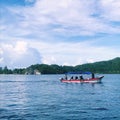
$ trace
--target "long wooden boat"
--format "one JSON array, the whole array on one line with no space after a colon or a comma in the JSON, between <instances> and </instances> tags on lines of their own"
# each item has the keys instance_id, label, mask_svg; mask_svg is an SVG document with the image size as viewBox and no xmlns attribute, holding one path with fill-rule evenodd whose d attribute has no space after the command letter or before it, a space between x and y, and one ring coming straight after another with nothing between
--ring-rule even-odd
<instances>
[{"instance_id":1,"label":"long wooden boat","mask_svg":"<svg viewBox=\"0 0 120 120\"><path fill-rule=\"evenodd\" d=\"M79 71L81 72L71 72L65 73L65 77L60 79L61 82L68 83L100 83L102 79L104 76L96 77L95 77L94 73L90 72L83 72ZM91 73L91 77L87 78L83 78L83 75L84 74L90 75ZM68 79L68 75L71 75L72 74L71 78ZM82 75L81 75L78 77L79 74L82 74ZM77 76L74 76L75 73Z\"/></svg>"},{"instance_id":2,"label":"long wooden boat","mask_svg":"<svg viewBox=\"0 0 120 120\"><path fill-rule=\"evenodd\" d=\"M72 79L66 80L68 79L61 78L61 82L66 83L100 83L102 79L104 76L100 76L102 77L93 78L81 79Z\"/></svg>"}]
</instances>

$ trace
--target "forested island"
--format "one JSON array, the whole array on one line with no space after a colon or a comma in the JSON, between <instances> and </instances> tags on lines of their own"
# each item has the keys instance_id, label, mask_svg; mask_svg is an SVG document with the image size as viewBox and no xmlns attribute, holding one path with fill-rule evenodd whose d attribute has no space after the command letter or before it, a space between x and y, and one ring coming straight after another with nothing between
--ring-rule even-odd
<instances>
[{"instance_id":1,"label":"forested island","mask_svg":"<svg viewBox=\"0 0 120 120\"><path fill-rule=\"evenodd\" d=\"M50 65L44 64L38 64L32 65L26 68L16 68L12 70L13 69L8 69L6 65L4 68L0 67L0 74L63 74L70 71L90 71L95 73L112 74L120 74L120 57L118 57L111 60L105 61L103 61L93 63L89 63L80 65L72 66L61 66L54 64Z\"/></svg>"}]
</instances>

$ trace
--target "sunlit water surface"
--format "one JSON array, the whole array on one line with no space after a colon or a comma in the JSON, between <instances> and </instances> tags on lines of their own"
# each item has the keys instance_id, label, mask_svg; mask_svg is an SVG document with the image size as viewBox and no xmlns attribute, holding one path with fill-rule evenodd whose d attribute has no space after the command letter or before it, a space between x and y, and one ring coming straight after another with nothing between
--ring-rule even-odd
<instances>
[{"instance_id":1,"label":"sunlit water surface","mask_svg":"<svg viewBox=\"0 0 120 120\"><path fill-rule=\"evenodd\" d=\"M94 84L86 83L82 84L78 83L61 83L58 79L64 75L0 75L0 120L120 120L120 74L115 74L111 75L105 74L101 84Z\"/></svg>"}]
</instances>

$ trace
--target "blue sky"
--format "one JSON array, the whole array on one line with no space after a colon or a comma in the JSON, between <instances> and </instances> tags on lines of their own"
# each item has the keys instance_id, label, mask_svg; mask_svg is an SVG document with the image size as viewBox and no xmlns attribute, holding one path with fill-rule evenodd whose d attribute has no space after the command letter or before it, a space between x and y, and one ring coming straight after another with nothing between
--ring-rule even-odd
<instances>
[{"instance_id":1,"label":"blue sky","mask_svg":"<svg viewBox=\"0 0 120 120\"><path fill-rule=\"evenodd\" d=\"M75 65L94 62L99 61L112 59L116 57L120 57L120 39L119 41L120 35L120 1L118 0L57 0L0 0L0 66L6 66L6 65L10 68L22 67L26 67L32 64L40 64L42 63L47 64L70 65Z\"/></svg>"}]
</instances>

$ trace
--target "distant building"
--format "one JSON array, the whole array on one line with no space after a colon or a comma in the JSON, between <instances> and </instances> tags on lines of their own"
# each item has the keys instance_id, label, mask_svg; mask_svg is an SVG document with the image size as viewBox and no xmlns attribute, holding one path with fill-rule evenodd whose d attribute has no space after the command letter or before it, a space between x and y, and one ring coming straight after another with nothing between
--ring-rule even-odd
<instances>
[{"instance_id":1,"label":"distant building","mask_svg":"<svg viewBox=\"0 0 120 120\"><path fill-rule=\"evenodd\" d=\"M40 75L41 73L39 70L35 69L34 72L35 75Z\"/></svg>"},{"instance_id":2,"label":"distant building","mask_svg":"<svg viewBox=\"0 0 120 120\"><path fill-rule=\"evenodd\" d=\"M41 72L39 70L35 69L36 70L30 69L29 69L24 73L27 75L41 75Z\"/></svg>"}]
</instances>

